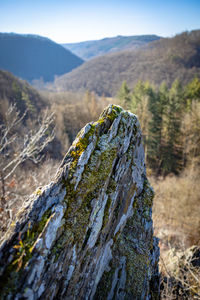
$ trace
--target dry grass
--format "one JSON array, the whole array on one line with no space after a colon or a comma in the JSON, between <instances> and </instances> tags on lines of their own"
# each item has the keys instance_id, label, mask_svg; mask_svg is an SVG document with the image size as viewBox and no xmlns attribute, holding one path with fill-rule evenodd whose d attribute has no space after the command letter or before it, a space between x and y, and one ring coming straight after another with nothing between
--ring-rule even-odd
<instances>
[{"instance_id":1,"label":"dry grass","mask_svg":"<svg viewBox=\"0 0 200 300\"><path fill-rule=\"evenodd\" d=\"M165 248L169 243L176 247L182 247L180 246L188 247L195 244L200 246L200 196L199 171L192 168L188 168L179 177L172 175L165 178L160 178L156 179L151 177L150 180L155 192L153 214L155 233L161 240L161 248Z\"/></svg>"},{"instance_id":2,"label":"dry grass","mask_svg":"<svg viewBox=\"0 0 200 300\"><path fill-rule=\"evenodd\" d=\"M166 299L173 300L178 299L182 300L195 299L200 299L200 247L194 246L183 251L178 251L172 248L165 253L165 257L161 255L160 261L161 283L161 299Z\"/></svg>"},{"instance_id":3,"label":"dry grass","mask_svg":"<svg viewBox=\"0 0 200 300\"><path fill-rule=\"evenodd\" d=\"M151 184L154 188L155 192L153 215L155 235L160 238L160 249L161 253L160 264L160 269L162 282L161 299L200 299L200 252L199 250L198 266L193 266L191 263L191 256L188 255L188 248L194 245L200 246L200 190L199 179L200 174L199 170L190 167L183 172L179 177L172 175L165 178L158 178L150 177Z\"/></svg>"}]
</instances>

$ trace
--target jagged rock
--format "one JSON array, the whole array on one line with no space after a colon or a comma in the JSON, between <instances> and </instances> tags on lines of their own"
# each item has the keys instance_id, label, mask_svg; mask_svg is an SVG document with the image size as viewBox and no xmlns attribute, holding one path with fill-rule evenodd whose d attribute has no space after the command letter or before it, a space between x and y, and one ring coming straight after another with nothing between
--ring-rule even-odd
<instances>
[{"instance_id":1,"label":"jagged rock","mask_svg":"<svg viewBox=\"0 0 200 300\"><path fill-rule=\"evenodd\" d=\"M143 146L141 140L141 130L136 116L118 106L110 105L102 114L97 122L88 123L80 132L63 160L54 182L45 187L39 189L32 195L23 211L19 213L16 223L12 225L0 250L0 275L1 299L119 299L159 299L159 276L158 269L159 249L157 243L157 239L153 237L152 216L152 204L153 192L146 177Z\"/></svg>"}]
</instances>

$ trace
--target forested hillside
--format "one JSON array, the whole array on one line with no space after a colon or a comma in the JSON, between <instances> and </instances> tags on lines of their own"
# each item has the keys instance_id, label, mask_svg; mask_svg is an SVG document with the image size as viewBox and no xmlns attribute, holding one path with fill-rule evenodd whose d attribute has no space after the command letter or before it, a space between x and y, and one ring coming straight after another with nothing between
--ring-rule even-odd
<instances>
[{"instance_id":1,"label":"forested hillside","mask_svg":"<svg viewBox=\"0 0 200 300\"><path fill-rule=\"evenodd\" d=\"M118 93L118 97L120 100L120 104L138 115L143 131L143 138L146 152L147 166L155 175L168 175L169 173L178 174L190 163L200 164L200 80L196 77L185 86L182 86L177 78L169 88L164 81L157 89L146 81L146 83L139 81L132 90L128 86L125 81L122 85Z\"/></svg>"},{"instance_id":2,"label":"forested hillside","mask_svg":"<svg viewBox=\"0 0 200 300\"><path fill-rule=\"evenodd\" d=\"M149 43L150 42L160 39L160 37L155 35L140 35L138 36L118 36L110 38L105 38L101 40L90 41L86 41L78 43L74 43L68 44L70 43L63 44L64 47L83 59L87 60L113 52L118 52L124 50L132 50L137 49Z\"/></svg>"},{"instance_id":3,"label":"forested hillside","mask_svg":"<svg viewBox=\"0 0 200 300\"><path fill-rule=\"evenodd\" d=\"M11 104L15 104L21 115L27 110L27 114L32 118L37 117L38 113L47 106L46 102L36 90L29 84L25 81L20 80L11 73L6 71L0 70L0 103L1 107L0 116L4 110Z\"/></svg>"},{"instance_id":4,"label":"forested hillside","mask_svg":"<svg viewBox=\"0 0 200 300\"><path fill-rule=\"evenodd\" d=\"M185 32L172 38L161 39L151 43L143 49L132 51L125 51L118 53L114 53L91 60L71 72L56 79L53 88L59 91L69 90L76 91L85 90L87 89L100 95L115 96L123 81L126 80L129 86L132 87L136 84L138 80L149 81L154 84L158 85L165 81L168 87L177 77L183 85L184 84L188 83L195 75L200 76L200 30L196 30L189 32Z\"/></svg>"},{"instance_id":5,"label":"forested hillside","mask_svg":"<svg viewBox=\"0 0 200 300\"><path fill-rule=\"evenodd\" d=\"M6 70L12 72L14 75L26 80L30 81L34 79L42 79L45 81L53 81L55 75L61 75L68 72L82 64L84 61L60 45L50 40L50 39L35 35L23 35L12 33L0 33L0 69Z\"/></svg>"},{"instance_id":6,"label":"forested hillside","mask_svg":"<svg viewBox=\"0 0 200 300\"><path fill-rule=\"evenodd\" d=\"M44 96L40 93L27 82L19 79L9 72L0 70L0 133L2 136L3 132L4 125L8 123L9 127L10 120L15 123L15 119L21 118L23 119L14 126L9 134L18 136L18 142L21 144L25 143L26 138L25 136L29 137L34 132L39 132L39 127L43 125L43 120L48 125L49 116L53 116L54 112L51 110L52 104L48 99L48 97ZM51 144L44 151L48 154L49 158L61 159L65 146L60 140L58 127L56 132L55 137ZM51 130L55 125L53 127L53 117L51 117ZM51 131L50 128L46 133L46 138Z\"/></svg>"}]
</instances>

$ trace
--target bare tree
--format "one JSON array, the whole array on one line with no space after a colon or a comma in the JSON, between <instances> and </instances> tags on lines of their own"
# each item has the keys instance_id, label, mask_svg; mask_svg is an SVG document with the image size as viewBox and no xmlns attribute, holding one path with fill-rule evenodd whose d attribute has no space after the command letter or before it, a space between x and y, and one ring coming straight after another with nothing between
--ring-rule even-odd
<instances>
[{"instance_id":1,"label":"bare tree","mask_svg":"<svg viewBox=\"0 0 200 300\"><path fill-rule=\"evenodd\" d=\"M0 125L0 181L1 185L0 194L0 222L3 222L3 227L7 228L12 220L12 213L10 208L15 200L15 198L7 200L7 181L15 174L17 167L27 160L32 160L35 164L42 160L43 155L41 154L43 150L54 138L53 113L49 114L46 111L42 119L38 120L39 125L34 128L33 130L29 130L29 132L23 132L22 128L23 128L22 124L27 114L27 110L21 116L20 113L17 109L15 104L11 104L8 109L4 117L4 121ZM17 128L21 125L20 136L17 132Z\"/></svg>"}]
</instances>

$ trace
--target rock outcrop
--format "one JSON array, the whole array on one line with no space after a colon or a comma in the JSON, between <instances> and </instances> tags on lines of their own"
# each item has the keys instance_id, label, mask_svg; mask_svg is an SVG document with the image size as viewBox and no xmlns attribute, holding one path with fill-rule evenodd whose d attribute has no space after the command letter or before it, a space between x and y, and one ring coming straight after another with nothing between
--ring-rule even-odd
<instances>
[{"instance_id":1,"label":"rock outcrop","mask_svg":"<svg viewBox=\"0 0 200 300\"><path fill-rule=\"evenodd\" d=\"M152 216L152 206L153 192L146 177L143 146L142 146L140 126L136 116L118 106L110 105L102 114L97 122L88 123L80 132L63 160L54 181L47 186L38 189L30 198L16 219L16 223L11 226L5 240L0 249L0 294L2 299L105 299L159 299L159 276L158 269L159 249L157 243L157 239L153 237Z\"/></svg>"}]
</instances>

